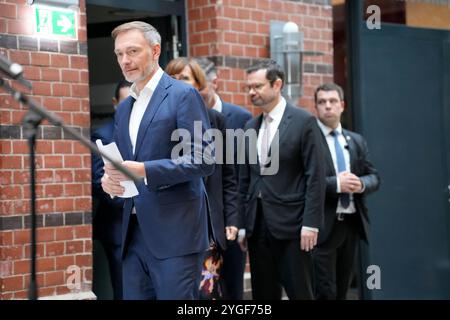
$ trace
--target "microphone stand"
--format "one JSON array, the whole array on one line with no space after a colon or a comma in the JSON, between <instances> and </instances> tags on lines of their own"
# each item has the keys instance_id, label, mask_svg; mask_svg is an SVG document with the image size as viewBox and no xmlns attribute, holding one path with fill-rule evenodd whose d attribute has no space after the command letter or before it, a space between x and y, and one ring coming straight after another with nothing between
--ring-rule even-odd
<instances>
[{"instance_id":1,"label":"microphone stand","mask_svg":"<svg viewBox=\"0 0 450 320\"><path fill-rule=\"evenodd\" d=\"M0 87L3 87L17 101L25 105L29 106L29 110L25 115L22 121L24 128L24 135L28 141L30 157L30 180L31 202L31 268L29 291L28 296L30 300L37 300L36 265L36 181L35 150L37 130L42 120L46 119L55 126L60 127L96 154L103 157L112 163L114 167L132 180L137 183L142 180L129 170L99 150L96 145L72 128L66 126L58 116L39 105L23 93L11 87L4 79L0 78Z\"/></svg>"}]
</instances>

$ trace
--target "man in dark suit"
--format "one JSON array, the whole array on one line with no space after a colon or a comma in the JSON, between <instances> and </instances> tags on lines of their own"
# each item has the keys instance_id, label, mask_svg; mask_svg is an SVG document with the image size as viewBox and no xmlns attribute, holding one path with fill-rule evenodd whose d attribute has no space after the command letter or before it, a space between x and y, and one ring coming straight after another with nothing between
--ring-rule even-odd
<instances>
[{"instance_id":1,"label":"man in dark suit","mask_svg":"<svg viewBox=\"0 0 450 320\"><path fill-rule=\"evenodd\" d=\"M262 109L263 113L249 121L245 127L247 131L258 132L257 141L251 141L245 145L245 162L240 171L240 208L244 217L250 262L253 299L281 299L281 284L290 299L313 299L313 268L311 251L316 244L317 238L323 219L323 203L325 195L325 173L322 165L323 153L320 134L315 117L303 109L287 104L281 93L284 81L284 73L274 61L265 61L247 69L247 87L252 104ZM254 158L259 161L250 161Z\"/></svg>"},{"instance_id":2,"label":"man in dark suit","mask_svg":"<svg viewBox=\"0 0 450 320\"><path fill-rule=\"evenodd\" d=\"M318 244L313 253L316 282L316 289L315 294L317 299L345 299L350 282L357 245L360 238L368 241L369 219L364 200L365 195L377 190L379 186L379 176L373 165L369 160L369 154L366 142L362 136L356 133L342 129L340 121L341 115L344 110L344 96L342 88L334 83L320 85L315 92L315 102L319 126L322 132L322 140L326 170L326 191L324 227L319 235Z\"/></svg>"},{"instance_id":3,"label":"man in dark suit","mask_svg":"<svg viewBox=\"0 0 450 320\"><path fill-rule=\"evenodd\" d=\"M165 74L157 63L161 50L161 37L155 28L145 22L135 21L121 25L113 30L112 35L115 41L115 53L125 78L132 83L131 96L121 103L116 113L114 139L124 159L123 165L144 180L136 184L139 194L124 201L122 241L124 299L198 299L198 288L200 281L203 253L209 247L206 195L203 179L214 171L213 145L206 132L210 127L203 100L194 88ZM105 165L105 174L102 179L102 188L112 196L123 195L124 189L119 182L129 179L110 165Z\"/></svg>"},{"instance_id":4,"label":"man in dark suit","mask_svg":"<svg viewBox=\"0 0 450 320\"><path fill-rule=\"evenodd\" d=\"M252 117L251 113L239 106L224 102L217 94L218 83L217 70L213 62L206 58L196 59L206 74L207 85L200 92L205 102L209 108L217 111L224 115L226 119L225 129L243 129L245 125ZM227 248L224 253L224 263L222 271L223 278L227 289L227 294L226 298L234 300L243 300L243 277L245 269L246 253L240 247L237 241L230 241ZM239 167L237 164L237 139L234 140L234 160L237 184L239 177Z\"/></svg>"},{"instance_id":5,"label":"man in dark suit","mask_svg":"<svg viewBox=\"0 0 450 320\"><path fill-rule=\"evenodd\" d=\"M122 217L123 199L119 198L112 199L109 195L104 192L101 186L101 179L104 173L103 166L103 162L100 156L92 153L92 181L93 213L93 238L99 240L105 252L108 263L114 301L122 299L121 235L122 233ZM114 121L111 120L93 132L90 139L94 142L99 138L105 146L113 141ZM115 94L113 100L114 110L120 102L126 99L129 95L129 89L131 84L124 80L118 83L115 90Z\"/></svg>"}]
</instances>

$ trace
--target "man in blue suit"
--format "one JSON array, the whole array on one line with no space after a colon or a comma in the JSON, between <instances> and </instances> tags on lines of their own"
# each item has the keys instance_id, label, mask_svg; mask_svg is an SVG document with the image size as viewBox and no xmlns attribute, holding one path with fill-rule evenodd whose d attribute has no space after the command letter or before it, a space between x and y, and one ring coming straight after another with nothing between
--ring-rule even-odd
<instances>
[{"instance_id":1,"label":"man in blue suit","mask_svg":"<svg viewBox=\"0 0 450 320\"><path fill-rule=\"evenodd\" d=\"M108 263L113 295L114 300L121 300L122 298L121 236L123 199L119 198L111 199L111 197L102 190L101 183L101 179L104 173L103 166L103 162L100 156L92 153L92 193L94 206L93 223L93 238L99 240L105 252ZM111 120L93 132L90 139L94 142L99 138L105 146L113 141L114 121ZM129 96L130 83L124 80L117 84L113 101L114 109L116 109L117 105Z\"/></svg>"},{"instance_id":2,"label":"man in blue suit","mask_svg":"<svg viewBox=\"0 0 450 320\"><path fill-rule=\"evenodd\" d=\"M211 127L202 98L194 88L170 77L162 71L158 63L161 50L161 37L155 28L145 22L135 21L120 25L112 31L117 59L125 78L133 83L130 96L118 108L116 113L114 139L124 159L123 165L144 180L135 184L140 194L124 200L122 242L124 299L197 299L203 254L209 245L207 215L206 194L202 178L212 174L214 167L213 146L206 132ZM119 181L130 180L110 165L105 165L105 174L102 179L102 188L112 196L120 196L125 192Z\"/></svg>"},{"instance_id":3,"label":"man in blue suit","mask_svg":"<svg viewBox=\"0 0 450 320\"><path fill-rule=\"evenodd\" d=\"M206 58L196 59L206 74L207 81L207 85L200 93L208 107L221 113L225 116L226 120L225 125L226 129L243 129L245 125L252 117L251 113L239 106L224 102L220 98L216 92L218 84L217 70L213 62ZM227 248L224 253L224 262L222 274L227 290L227 298L235 300L243 300L243 277L245 269L246 256L245 252L241 249L237 241L234 241L229 241ZM237 164L237 141L234 142L234 160L237 184L239 180L239 167Z\"/></svg>"}]
</instances>

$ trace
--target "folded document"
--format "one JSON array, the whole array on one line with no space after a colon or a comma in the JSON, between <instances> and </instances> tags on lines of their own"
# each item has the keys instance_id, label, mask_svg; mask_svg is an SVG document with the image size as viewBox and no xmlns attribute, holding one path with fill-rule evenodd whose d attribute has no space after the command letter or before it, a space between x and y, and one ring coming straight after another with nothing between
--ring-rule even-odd
<instances>
[{"instance_id":1,"label":"folded document","mask_svg":"<svg viewBox=\"0 0 450 320\"><path fill-rule=\"evenodd\" d=\"M123 159L117 146L115 142L109 143L111 144L104 145L100 139L97 139L96 142L97 146L101 152L109 156L110 158L119 163L123 162ZM132 180L125 181L121 181L120 183L125 189L124 194L118 197L124 198L128 198L133 197L139 194L138 190L137 190L136 186ZM111 162L102 157L104 164Z\"/></svg>"}]
</instances>

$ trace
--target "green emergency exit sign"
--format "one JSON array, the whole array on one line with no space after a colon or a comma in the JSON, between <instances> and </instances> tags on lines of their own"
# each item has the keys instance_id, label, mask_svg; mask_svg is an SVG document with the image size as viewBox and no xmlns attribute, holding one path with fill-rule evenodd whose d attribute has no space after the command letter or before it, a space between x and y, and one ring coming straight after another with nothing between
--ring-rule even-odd
<instances>
[{"instance_id":1,"label":"green emergency exit sign","mask_svg":"<svg viewBox=\"0 0 450 320\"><path fill-rule=\"evenodd\" d=\"M64 10L55 8L47 7L35 7L36 23L36 32L41 35L48 36L60 36L69 38L76 39L76 12L71 10Z\"/></svg>"}]
</instances>

